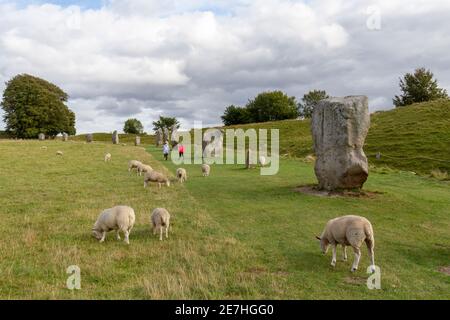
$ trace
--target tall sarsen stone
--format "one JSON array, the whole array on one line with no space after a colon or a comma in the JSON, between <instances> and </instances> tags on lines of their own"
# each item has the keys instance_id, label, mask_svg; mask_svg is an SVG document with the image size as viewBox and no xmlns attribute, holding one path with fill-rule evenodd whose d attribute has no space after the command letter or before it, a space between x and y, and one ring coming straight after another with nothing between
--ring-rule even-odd
<instances>
[{"instance_id":1,"label":"tall sarsen stone","mask_svg":"<svg viewBox=\"0 0 450 320\"><path fill-rule=\"evenodd\" d=\"M312 133L314 144L314 148L317 158L315 165L315 173L319 183L319 188L328 190L361 188L367 179L368 175L368 162L363 150L364 143L370 126L370 116L368 106L368 98L365 96L350 96L342 98L332 98L320 101L314 109L312 120Z\"/></svg>"}]
</instances>

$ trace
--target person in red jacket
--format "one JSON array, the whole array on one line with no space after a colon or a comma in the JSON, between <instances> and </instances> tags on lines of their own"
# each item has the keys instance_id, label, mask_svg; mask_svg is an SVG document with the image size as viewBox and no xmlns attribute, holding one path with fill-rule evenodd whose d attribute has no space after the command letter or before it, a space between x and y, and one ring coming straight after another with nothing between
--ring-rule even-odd
<instances>
[{"instance_id":1,"label":"person in red jacket","mask_svg":"<svg viewBox=\"0 0 450 320\"><path fill-rule=\"evenodd\" d=\"M178 147L179 155L180 158L184 157L185 148L183 144L180 143Z\"/></svg>"}]
</instances>

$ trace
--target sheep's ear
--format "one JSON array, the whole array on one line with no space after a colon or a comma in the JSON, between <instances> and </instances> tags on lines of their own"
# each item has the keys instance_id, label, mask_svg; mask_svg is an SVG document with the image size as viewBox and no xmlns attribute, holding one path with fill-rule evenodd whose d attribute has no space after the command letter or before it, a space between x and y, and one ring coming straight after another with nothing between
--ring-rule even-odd
<instances>
[{"instance_id":1,"label":"sheep's ear","mask_svg":"<svg viewBox=\"0 0 450 320\"><path fill-rule=\"evenodd\" d=\"M316 236L316 239L320 240L322 239L318 236Z\"/></svg>"}]
</instances>

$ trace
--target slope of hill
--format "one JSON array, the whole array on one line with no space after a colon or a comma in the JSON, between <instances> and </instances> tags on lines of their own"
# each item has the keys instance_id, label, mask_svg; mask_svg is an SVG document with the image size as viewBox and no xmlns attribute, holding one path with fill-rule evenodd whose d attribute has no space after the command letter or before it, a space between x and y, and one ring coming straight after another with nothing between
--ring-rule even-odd
<instances>
[{"instance_id":1,"label":"slope of hill","mask_svg":"<svg viewBox=\"0 0 450 320\"><path fill-rule=\"evenodd\" d=\"M438 100L431 102L417 104L388 111L374 113L371 117L371 125L364 149L372 165L383 166L425 174L429 174L431 170L436 169L450 172L450 100ZM302 121L298 120L289 120L285 121L233 126L229 128L280 129L280 154L290 157L304 157L313 152L309 120ZM377 152L381 152L381 159L376 158Z\"/></svg>"},{"instance_id":2,"label":"slope of hill","mask_svg":"<svg viewBox=\"0 0 450 320\"><path fill-rule=\"evenodd\" d=\"M374 113L371 117L371 125L364 149L371 165L387 167L407 171L413 171L420 174L429 174L431 170L439 169L450 173L450 100L438 100L432 102L422 103L392 110ZM260 129L280 129L280 154L286 158L303 158L313 153L309 120L287 120L281 121L231 126L225 128ZM111 141L111 134L99 133L93 135L95 141ZM120 135L121 143L134 143L134 135ZM142 136L142 144L154 144L154 136ZM86 135L79 135L74 140L84 140ZM377 152L381 152L381 159L376 158Z\"/></svg>"}]
</instances>

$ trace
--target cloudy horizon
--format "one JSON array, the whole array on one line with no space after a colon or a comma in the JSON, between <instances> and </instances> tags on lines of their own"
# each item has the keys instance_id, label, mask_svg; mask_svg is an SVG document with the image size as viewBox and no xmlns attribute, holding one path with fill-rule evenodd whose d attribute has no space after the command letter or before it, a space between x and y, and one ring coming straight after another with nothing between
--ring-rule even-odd
<instances>
[{"instance_id":1,"label":"cloudy horizon","mask_svg":"<svg viewBox=\"0 0 450 320\"><path fill-rule=\"evenodd\" d=\"M27 73L53 82L70 95L68 105L77 115L77 133L122 131L125 119L136 118L142 121L147 132L151 131L153 122L161 115L174 116L180 119L184 128L192 127L195 120L207 126L220 124L224 109L229 105L242 105L262 91L281 90L298 100L311 89L323 89L333 96L368 95L371 112L392 108L392 98L399 93L399 77L420 67L431 69L441 86L450 92L450 36L446 29L450 16L450 1L411 0L407 4L399 0L350 1L336 0L305 1L283 0L224 0L214 1L98 0L20 1L0 0L0 94L5 89L4 83L17 74ZM5 127L0 119L0 130Z\"/></svg>"}]
</instances>

